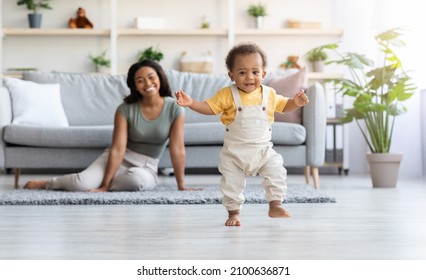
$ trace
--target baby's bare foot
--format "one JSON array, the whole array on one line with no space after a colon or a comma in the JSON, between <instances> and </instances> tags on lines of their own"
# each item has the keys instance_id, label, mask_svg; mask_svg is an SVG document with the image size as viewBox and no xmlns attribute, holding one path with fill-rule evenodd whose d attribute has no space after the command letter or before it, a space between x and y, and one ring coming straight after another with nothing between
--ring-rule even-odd
<instances>
[{"instance_id":1,"label":"baby's bare foot","mask_svg":"<svg viewBox=\"0 0 426 280\"><path fill-rule=\"evenodd\" d=\"M237 209L237 211L228 211L229 215L228 214L228 219L225 223L226 226L239 226L241 225L240 220L240 213Z\"/></svg>"},{"instance_id":2,"label":"baby's bare foot","mask_svg":"<svg viewBox=\"0 0 426 280\"><path fill-rule=\"evenodd\" d=\"M269 204L269 217L274 218L288 218L290 217L290 213L281 206L281 202L279 201L271 201Z\"/></svg>"},{"instance_id":3,"label":"baby's bare foot","mask_svg":"<svg viewBox=\"0 0 426 280\"><path fill-rule=\"evenodd\" d=\"M38 181L31 181L27 182L24 186L24 189L30 189L37 190L46 189L47 181L43 181L42 180Z\"/></svg>"}]
</instances>

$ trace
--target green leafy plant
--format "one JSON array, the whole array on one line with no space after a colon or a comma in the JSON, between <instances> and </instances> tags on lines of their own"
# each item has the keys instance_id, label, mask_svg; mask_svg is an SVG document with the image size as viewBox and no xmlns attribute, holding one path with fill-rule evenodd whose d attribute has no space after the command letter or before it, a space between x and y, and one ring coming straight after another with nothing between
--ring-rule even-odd
<instances>
[{"instance_id":1,"label":"green leafy plant","mask_svg":"<svg viewBox=\"0 0 426 280\"><path fill-rule=\"evenodd\" d=\"M158 47L155 48L151 46L152 47L147 48L144 50L139 52L138 55L138 61L141 61L145 59L150 59L159 62L163 59L163 54Z\"/></svg>"},{"instance_id":2,"label":"green leafy plant","mask_svg":"<svg viewBox=\"0 0 426 280\"><path fill-rule=\"evenodd\" d=\"M362 54L352 52L340 53L338 50L339 46L336 44L321 46L321 48L333 50L337 55L337 59L328 61L327 60L326 64L344 65L349 71L352 79L343 79L331 80L337 87L341 95L353 97L353 104L352 108L346 109L342 121L345 123L355 121L361 130L363 136L366 141L369 148L372 153L389 153L390 149L394 126L395 121L395 117L406 112L407 110L403 103L414 94L416 87L413 83L411 78L403 68L402 62L393 49L406 45L400 38L404 30L401 28L393 28L375 36L375 40L378 45L382 57L380 65L376 66L373 61ZM364 122L365 126L361 125Z\"/></svg>"},{"instance_id":3,"label":"green leafy plant","mask_svg":"<svg viewBox=\"0 0 426 280\"><path fill-rule=\"evenodd\" d=\"M309 51L305 54L305 56L310 62L319 61L324 61L328 59L328 55L326 51L325 52L326 47L329 48L329 45L325 46L321 46L313 49Z\"/></svg>"},{"instance_id":4,"label":"green leafy plant","mask_svg":"<svg viewBox=\"0 0 426 280\"><path fill-rule=\"evenodd\" d=\"M257 5L251 4L253 5L250 5L247 11L247 12L250 16L257 17L266 16L267 14L266 5L259 2Z\"/></svg>"},{"instance_id":5,"label":"green leafy plant","mask_svg":"<svg viewBox=\"0 0 426 280\"><path fill-rule=\"evenodd\" d=\"M21 1L17 1L17 5L25 5L28 10L33 11L33 13L37 13L37 10L40 9L47 9L51 10L53 8L47 2L51 0L41 0L37 1L33 0L19 0Z\"/></svg>"},{"instance_id":6,"label":"green leafy plant","mask_svg":"<svg viewBox=\"0 0 426 280\"><path fill-rule=\"evenodd\" d=\"M105 51L100 54L96 56L89 55L89 57L94 65L97 67L105 67L109 68L111 63L109 59L108 59L106 55L106 51Z\"/></svg>"}]
</instances>

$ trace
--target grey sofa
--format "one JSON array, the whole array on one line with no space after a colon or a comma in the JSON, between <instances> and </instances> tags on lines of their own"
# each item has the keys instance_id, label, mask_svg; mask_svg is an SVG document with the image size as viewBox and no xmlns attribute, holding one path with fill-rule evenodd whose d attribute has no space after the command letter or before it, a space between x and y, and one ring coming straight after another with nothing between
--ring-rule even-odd
<instances>
[{"instance_id":1,"label":"grey sofa","mask_svg":"<svg viewBox=\"0 0 426 280\"><path fill-rule=\"evenodd\" d=\"M113 125L113 116L116 108L128 93L125 75L84 74L45 72L26 72L22 79L43 84L52 83L59 83L61 100L69 123L69 127L46 127L11 124L13 117L10 92L4 85L0 91L0 169L15 169L15 184L17 188L21 169L84 169L111 144ZM318 167L324 163L326 120L326 108L323 87L316 82L306 90L311 103L303 108L303 120L301 124L278 122L274 122L272 139L275 150L283 155L285 167L304 167L307 184L312 171L315 187L319 188ZM187 157L186 168L217 168L219 161L219 153L223 142L224 128L217 116L205 116L186 109L185 140ZM211 96L220 88L231 84L227 74L204 74L190 73L166 70L172 91L184 90L195 99L203 100ZM160 159L159 168L172 168L169 153L167 150Z\"/></svg>"}]
</instances>

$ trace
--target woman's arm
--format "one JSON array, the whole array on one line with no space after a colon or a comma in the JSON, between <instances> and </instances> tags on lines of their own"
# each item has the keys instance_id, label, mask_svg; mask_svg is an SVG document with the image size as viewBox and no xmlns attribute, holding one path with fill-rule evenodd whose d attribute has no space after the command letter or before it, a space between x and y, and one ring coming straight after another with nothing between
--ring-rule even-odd
<instances>
[{"instance_id":1,"label":"woman's arm","mask_svg":"<svg viewBox=\"0 0 426 280\"><path fill-rule=\"evenodd\" d=\"M115 114L114 123L114 127L112 145L111 145L107 164L103 180L101 186L95 189L90 190L92 191L97 192L105 192L109 190L112 180L124 158L125 153L127 144L128 127L126 119L117 111Z\"/></svg>"},{"instance_id":2,"label":"woman's arm","mask_svg":"<svg viewBox=\"0 0 426 280\"><path fill-rule=\"evenodd\" d=\"M185 172L186 154L184 142L184 128L185 116L183 112L178 118L177 117L171 127L170 134L170 143L169 141L170 154L176 180L178 186L178 190L182 191L189 190L200 190L198 189L185 187L184 176L185 178Z\"/></svg>"},{"instance_id":3,"label":"woman's arm","mask_svg":"<svg viewBox=\"0 0 426 280\"><path fill-rule=\"evenodd\" d=\"M179 117L176 118L171 127L170 134L170 140L169 145L172 164L178 187L179 190L185 190L185 185L184 178L186 158L186 153L184 143L184 126L185 116L183 112Z\"/></svg>"},{"instance_id":4,"label":"woman's arm","mask_svg":"<svg viewBox=\"0 0 426 280\"><path fill-rule=\"evenodd\" d=\"M175 93L177 100L177 104L184 107L188 107L193 110L199 113L206 115L214 115L214 113L210 107L206 102L194 100L183 91L179 91Z\"/></svg>"}]
</instances>

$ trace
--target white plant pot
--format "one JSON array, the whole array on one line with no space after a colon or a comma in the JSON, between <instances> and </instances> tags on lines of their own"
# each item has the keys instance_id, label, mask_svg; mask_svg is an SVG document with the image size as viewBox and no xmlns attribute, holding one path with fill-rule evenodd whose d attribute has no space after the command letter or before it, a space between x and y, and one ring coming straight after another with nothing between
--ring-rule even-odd
<instances>
[{"instance_id":1,"label":"white plant pot","mask_svg":"<svg viewBox=\"0 0 426 280\"><path fill-rule=\"evenodd\" d=\"M370 172L373 188L395 188L397 184L400 164L403 156L402 154L380 153L372 153L367 155L367 160L369 163L370 168Z\"/></svg>"},{"instance_id":2,"label":"white plant pot","mask_svg":"<svg viewBox=\"0 0 426 280\"><path fill-rule=\"evenodd\" d=\"M255 17L256 23L256 27L257 29L261 29L263 28L264 18L263 16L258 16L260 17Z\"/></svg>"},{"instance_id":3,"label":"white plant pot","mask_svg":"<svg viewBox=\"0 0 426 280\"><path fill-rule=\"evenodd\" d=\"M313 72L323 72L324 70L324 61L312 61Z\"/></svg>"},{"instance_id":4,"label":"white plant pot","mask_svg":"<svg viewBox=\"0 0 426 280\"><path fill-rule=\"evenodd\" d=\"M109 74L110 70L108 67L104 66L96 65L96 72L98 73L105 74Z\"/></svg>"}]
</instances>

